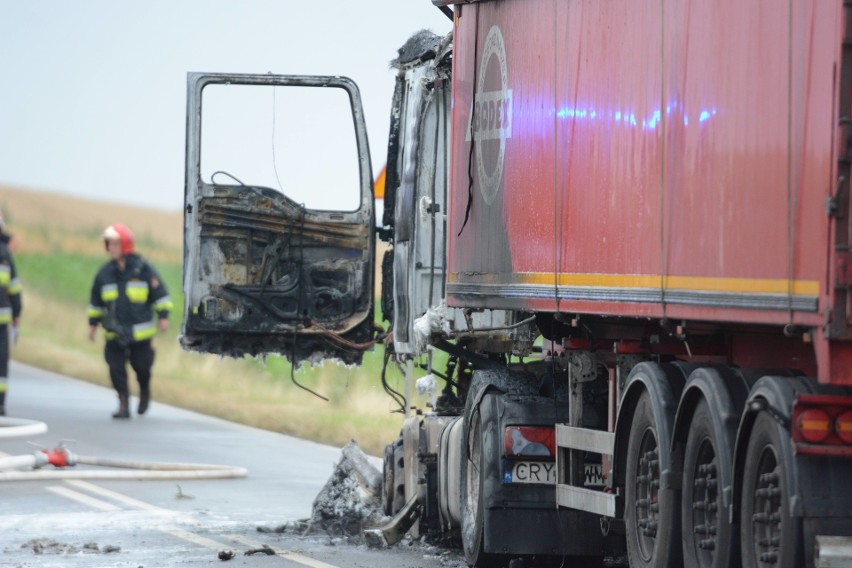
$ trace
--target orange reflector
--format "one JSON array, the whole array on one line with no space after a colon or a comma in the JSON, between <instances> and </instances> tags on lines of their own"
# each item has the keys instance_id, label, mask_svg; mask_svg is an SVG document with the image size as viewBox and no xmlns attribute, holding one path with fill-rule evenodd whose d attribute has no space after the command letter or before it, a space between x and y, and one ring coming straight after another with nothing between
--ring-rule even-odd
<instances>
[{"instance_id":1,"label":"orange reflector","mask_svg":"<svg viewBox=\"0 0 852 568\"><path fill-rule=\"evenodd\" d=\"M374 183L374 199L384 199L385 195L386 173L386 164L377 177Z\"/></svg>"},{"instance_id":2,"label":"orange reflector","mask_svg":"<svg viewBox=\"0 0 852 568\"><path fill-rule=\"evenodd\" d=\"M507 457L555 457L555 427L551 426L544 427L524 426L510 426L504 430L504 450Z\"/></svg>"},{"instance_id":3,"label":"orange reflector","mask_svg":"<svg viewBox=\"0 0 852 568\"><path fill-rule=\"evenodd\" d=\"M819 443L825 440L831 432L831 422L827 413L821 409L811 408L802 412L798 417L797 426L802 438L809 443Z\"/></svg>"},{"instance_id":4,"label":"orange reflector","mask_svg":"<svg viewBox=\"0 0 852 568\"><path fill-rule=\"evenodd\" d=\"M852 444L852 410L847 410L838 417L835 422L835 431L838 437L846 444Z\"/></svg>"}]
</instances>

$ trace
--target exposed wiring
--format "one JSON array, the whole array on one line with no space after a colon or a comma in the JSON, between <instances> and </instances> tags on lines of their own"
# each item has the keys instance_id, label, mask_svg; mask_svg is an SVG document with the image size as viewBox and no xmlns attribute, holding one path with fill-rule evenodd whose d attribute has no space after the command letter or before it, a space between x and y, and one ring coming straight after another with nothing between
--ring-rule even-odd
<instances>
[{"instance_id":1,"label":"exposed wiring","mask_svg":"<svg viewBox=\"0 0 852 568\"><path fill-rule=\"evenodd\" d=\"M500 326L484 328L476 328L469 330L461 330L452 332L448 335L451 337L455 337L475 332L484 332L508 330L515 329L534 322L537 318L533 316L516 323L504 326Z\"/></svg>"},{"instance_id":2,"label":"exposed wiring","mask_svg":"<svg viewBox=\"0 0 852 568\"><path fill-rule=\"evenodd\" d=\"M384 354L384 358L381 376L381 381L383 388L388 395L399 405L400 409L393 412L399 412L403 414L405 413L405 403L404 396L389 385L386 379L386 373L389 361L390 361L391 355L390 349L386 346Z\"/></svg>"},{"instance_id":3,"label":"exposed wiring","mask_svg":"<svg viewBox=\"0 0 852 568\"><path fill-rule=\"evenodd\" d=\"M228 177L235 181L242 186L247 185L231 174L227 172L219 170L211 174L211 183L215 183L215 175L223 175Z\"/></svg>"},{"instance_id":4,"label":"exposed wiring","mask_svg":"<svg viewBox=\"0 0 852 568\"><path fill-rule=\"evenodd\" d=\"M380 340L381 336L367 342L357 343L347 339L339 334L336 333L321 326L310 320L311 328L312 329L318 330L320 336L327 339L341 347L345 347L357 351L365 351L369 350Z\"/></svg>"},{"instance_id":5,"label":"exposed wiring","mask_svg":"<svg viewBox=\"0 0 852 568\"><path fill-rule=\"evenodd\" d=\"M295 364L291 359L290 373L290 377L293 384L302 389L327 402L330 400L328 398L305 386L298 382L295 377ZM295 335L294 337L294 344L295 342Z\"/></svg>"},{"instance_id":6,"label":"exposed wiring","mask_svg":"<svg viewBox=\"0 0 852 568\"><path fill-rule=\"evenodd\" d=\"M290 366L290 377L293 384L302 389L327 402L328 398L303 385L297 381L295 376L296 358L296 349L297 333L292 335ZM299 283L302 281L302 272L304 265L304 232L305 210L304 204L299 204L300 218L299 216L300 225L300 240L298 248L300 256L297 273L296 282ZM301 313L302 309L302 294L300 289L297 295L297 315Z\"/></svg>"}]
</instances>

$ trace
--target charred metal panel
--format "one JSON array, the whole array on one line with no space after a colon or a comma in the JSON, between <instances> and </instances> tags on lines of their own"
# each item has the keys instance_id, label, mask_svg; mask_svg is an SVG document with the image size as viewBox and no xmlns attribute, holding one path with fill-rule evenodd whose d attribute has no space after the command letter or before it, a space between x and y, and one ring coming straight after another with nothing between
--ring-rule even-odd
<instances>
[{"instance_id":1,"label":"charred metal panel","mask_svg":"<svg viewBox=\"0 0 852 568\"><path fill-rule=\"evenodd\" d=\"M443 308L446 295L447 215L447 187L449 171L451 105L451 35L442 38L423 30L412 36L399 51L399 56L392 64L399 69L391 118L391 137L389 147L386 195L393 195L393 202L385 201L385 213L393 209L393 232L393 279L383 279L383 297L393 294L394 351L400 356L417 356L426 348L429 334L451 332L457 337L502 336L517 320L504 310L483 310L468 312Z\"/></svg>"},{"instance_id":2,"label":"charred metal panel","mask_svg":"<svg viewBox=\"0 0 852 568\"><path fill-rule=\"evenodd\" d=\"M443 300L445 245L447 174L449 152L451 37L440 37L423 30L411 37L399 51L399 56L392 64L399 69L392 119L396 126L396 136L389 147L388 166L388 180L394 180L393 189L394 262L392 283L394 304L393 321L395 352L402 354L416 353L412 331L415 319Z\"/></svg>"},{"instance_id":3,"label":"charred metal panel","mask_svg":"<svg viewBox=\"0 0 852 568\"><path fill-rule=\"evenodd\" d=\"M185 349L235 356L281 353L297 363L307 359L337 358L353 364L360 361L362 351L370 346L373 333L373 206L370 162L357 89L350 80L339 78L218 75L190 74L185 229L184 284L186 310L180 342ZM360 209L348 212L310 210L272 188L248 185L204 184L199 173L200 106L202 89L208 83L228 83L283 86L291 85L346 88L352 104L361 164Z\"/></svg>"}]
</instances>

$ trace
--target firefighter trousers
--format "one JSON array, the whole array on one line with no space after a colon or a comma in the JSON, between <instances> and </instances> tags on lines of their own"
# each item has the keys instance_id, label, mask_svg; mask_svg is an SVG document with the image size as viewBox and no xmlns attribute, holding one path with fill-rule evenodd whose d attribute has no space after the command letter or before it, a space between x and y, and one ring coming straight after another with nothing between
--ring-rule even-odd
<instances>
[{"instance_id":1,"label":"firefighter trousers","mask_svg":"<svg viewBox=\"0 0 852 568\"><path fill-rule=\"evenodd\" d=\"M151 377L151 370L154 360L154 352L151 339L139 342L134 342L125 346L116 341L107 341L105 348L105 359L108 364L111 382L118 394L128 394L128 385L127 366L128 362L135 373L140 387L140 391L148 391Z\"/></svg>"},{"instance_id":2,"label":"firefighter trousers","mask_svg":"<svg viewBox=\"0 0 852 568\"><path fill-rule=\"evenodd\" d=\"M9 347L9 326L3 323L0 327L0 414L5 414L5 400L8 389L8 371L10 350Z\"/></svg>"}]
</instances>

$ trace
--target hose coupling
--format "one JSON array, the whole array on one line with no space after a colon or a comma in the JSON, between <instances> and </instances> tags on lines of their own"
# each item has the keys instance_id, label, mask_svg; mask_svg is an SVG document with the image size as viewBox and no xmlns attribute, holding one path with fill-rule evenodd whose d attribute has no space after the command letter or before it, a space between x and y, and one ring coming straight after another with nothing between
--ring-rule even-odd
<instances>
[{"instance_id":1,"label":"hose coupling","mask_svg":"<svg viewBox=\"0 0 852 568\"><path fill-rule=\"evenodd\" d=\"M36 453L37 459L34 469L49 464L59 468L77 465L77 456L65 448L61 446L50 451L43 449Z\"/></svg>"}]
</instances>

